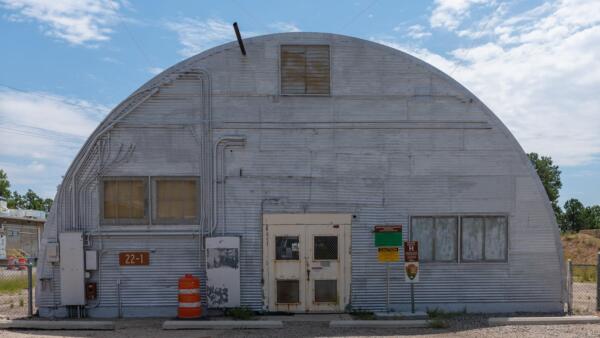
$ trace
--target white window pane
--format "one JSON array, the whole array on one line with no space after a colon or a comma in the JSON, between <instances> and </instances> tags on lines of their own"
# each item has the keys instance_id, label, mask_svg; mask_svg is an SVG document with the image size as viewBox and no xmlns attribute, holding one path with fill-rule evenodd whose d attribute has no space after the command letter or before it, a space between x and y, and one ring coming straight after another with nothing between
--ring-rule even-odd
<instances>
[{"instance_id":1,"label":"white window pane","mask_svg":"<svg viewBox=\"0 0 600 338\"><path fill-rule=\"evenodd\" d=\"M457 217L437 217L435 220L435 261L452 261L456 260L457 250Z\"/></svg>"},{"instance_id":2,"label":"white window pane","mask_svg":"<svg viewBox=\"0 0 600 338\"><path fill-rule=\"evenodd\" d=\"M482 217L464 217L462 220L462 229L461 256L463 260L468 261L483 260L483 240L484 222Z\"/></svg>"},{"instance_id":3,"label":"white window pane","mask_svg":"<svg viewBox=\"0 0 600 338\"><path fill-rule=\"evenodd\" d=\"M506 260L507 238L507 234L506 227L507 225L505 217L487 217L485 220L485 260Z\"/></svg>"},{"instance_id":4,"label":"white window pane","mask_svg":"<svg viewBox=\"0 0 600 338\"><path fill-rule=\"evenodd\" d=\"M423 261L429 261L433 260L433 243L434 233L433 218L429 217L412 217L412 240L415 240L419 242L419 259Z\"/></svg>"}]
</instances>

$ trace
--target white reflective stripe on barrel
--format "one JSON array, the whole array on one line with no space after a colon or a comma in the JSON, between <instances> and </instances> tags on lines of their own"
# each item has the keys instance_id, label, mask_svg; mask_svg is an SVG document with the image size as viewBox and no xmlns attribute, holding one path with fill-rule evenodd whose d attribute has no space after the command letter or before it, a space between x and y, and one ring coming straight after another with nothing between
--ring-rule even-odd
<instances>
[{"instance_id":1,"label":"white reflective stripe on barrel","mask_svg":"<svg viewBox=\"0 0 600 338\"><path fill-rule=\"evenodd\" d=\"M180 302L179 305L180 308L197 308L201 306L201 303L199 302L188 303L184 303Z\"/></svg>"},{"instance_id":2,"label":"white reflective stripe on barrel","mask_svg":"<svg viewBox=\"0 0 600 338\"><path fill-rule=\"evenodd\" d=\"M197 289L179 289L179 294L195 294L200 293L200 289L196 288Z\"/></svg>"}]
</instances>

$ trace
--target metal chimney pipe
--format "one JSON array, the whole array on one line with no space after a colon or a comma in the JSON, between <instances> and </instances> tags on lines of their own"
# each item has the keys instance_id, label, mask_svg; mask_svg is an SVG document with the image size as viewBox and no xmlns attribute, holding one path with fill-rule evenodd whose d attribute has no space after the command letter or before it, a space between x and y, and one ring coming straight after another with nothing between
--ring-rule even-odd
<instances>
[{"instance_id":1,"label":"metal chimney pipe","mask_svg":"<svg viewBox=\"0 0 600 338\"><path fill-rule=\"evenodd\" d=\"M233 25L236 35L237 39L241 52L245 57L246 55L246 51L244 45L239 29L237 22L234 22Z\"/></svg>"}]
</instances>

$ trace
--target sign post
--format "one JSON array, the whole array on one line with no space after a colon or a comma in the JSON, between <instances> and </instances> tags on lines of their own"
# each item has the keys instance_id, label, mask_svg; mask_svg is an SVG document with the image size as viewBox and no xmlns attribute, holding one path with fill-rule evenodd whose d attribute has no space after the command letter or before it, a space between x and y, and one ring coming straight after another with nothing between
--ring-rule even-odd
<instances>
[{"instance_id":1,"label":"sign post","mask_svg":"<svg viewBox=\"0 0 600 338\"><path fill-rule=\"evenodd\" d=\"M390 269L389 262L400 262L400 250L399 248L402 244L402 225L395 225L393 226L375 226L373 231L374 235L375 247L378 247L378 261L386 263L386 310L389 311L390 307L390 297L389 293L390 287Z\"/></svg>"},{"instance_id":2,"label":"sign post","mask_svg":"<svg viewBox=\"0 0 600 338\"><path fill-rule=\"evenodd\" d=\"M419 275L420 269L419 269L418 246L418 241L404 241L405 264L404 268L405 276L405 281L410 283L411 297L411 312L414 313L415 312L414 289L414 284L419 281Z\"/></svg>"}]
</instances>

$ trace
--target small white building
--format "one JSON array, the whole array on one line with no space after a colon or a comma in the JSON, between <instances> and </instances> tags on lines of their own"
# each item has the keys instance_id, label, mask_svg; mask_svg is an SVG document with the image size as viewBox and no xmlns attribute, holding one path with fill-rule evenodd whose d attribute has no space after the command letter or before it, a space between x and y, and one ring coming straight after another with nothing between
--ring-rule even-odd
<instances>
[{"instance_id":1,"label":"small white building","mask_svg":"<svg viewBox=\"0 0 600 338\"><path fill-rule=\"evenodd\" d=\"M92 317L141 316L175 316L177 305L177 279L188 272L201 278L203 305L213 307L246 306L256 311L341 312L357 309L378 311L410 309L410 286L404 278L403 261L390 263L389 279L385 264L379 262L372 229L379 225L402 225L403 239L419 240L420 278L414 289L417 310L437 308L473 312L563 312L564 276L558 228L543 186L522 148L501 121L473 94L439 70L407 54L379 44L346 36L316 33L284 33L245 39L246 56L235 41L200 53L164 71L119 104L95 130L72 163L57 194L44 231L36 294L41 316L62 316L85 312Z\"/></svg>"},{"instance_id":2,"label":"small white building","mask_svg":"<svg viewBox=\"0 0 600 338\"><path fill-rule=\"evenodd\" d=\"M3 197L0 197L0 260L4 260L8 258L10 252L17 253L28 258L37 258L38 256L41 235L46 218L46 213L43 211L23 209L8 209L7 202Z\"/></svg>"}]
</instances>

